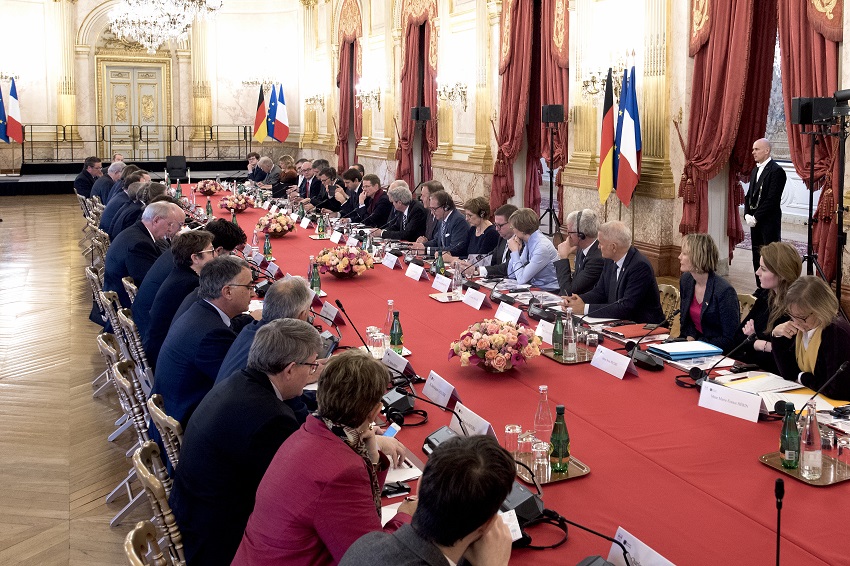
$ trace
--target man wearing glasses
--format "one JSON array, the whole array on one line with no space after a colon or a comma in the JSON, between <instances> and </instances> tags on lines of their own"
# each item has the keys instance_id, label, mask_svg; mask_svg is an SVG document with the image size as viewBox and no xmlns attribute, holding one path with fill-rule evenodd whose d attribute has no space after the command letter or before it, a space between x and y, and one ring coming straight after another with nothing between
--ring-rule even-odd
<instances>
[{"instance_id":1,"label":"man wearing glasses","mask_svg":"<svg viewBox=\"0 0 850 566\"><path fill-rule=\"evenodd\" d=\"M466 270L474 264L474 262L463 261L459 262L461 267L467 275L478 275L482 277L489 277L493 278L502 277L507 277L508 273L508 265L510 257L510 250L506 242L514 236L514 231L509 221L510 216L517 210L516 206L509 204L505 204L494 211L494 221L493 225L499 233L500 238L495 248L492 253L491 265L487 266L480 265L476 266L472 272Z\"/></svg>"},{"instance_id":2,"label":"man wearing glasses","mask_svg":"<svg viewBox=\"0 0 850 566\"><path fill-rule=\"evenodd\" d=\"M560 259L554 262L559 288L559 295L581 294L592 289L601 276L604 263L597 239L598 229L598 217L591 208L578 211L574 211L569 214L566 221L567 238L557 246L557 250ZM575 267L571 268L569 256L575 254Z\"/></svg>"},{"instance_id":3,"label":"man wearing glasses","mask_svg":"<svg viewBox=\"0 0 850 566\"><path fill-rule=\"evenodd\" d=\"M91 156L86 158L84 162L84 168L76 177L74 183L74 188L77 193L85 198L89 198L91 194L92 188L97 178L102 177L102 164L101 159L95 156Z\"/></svg>"},{"instance_id":4,"label":"man wearing glasses","mask_svg":"<svg viewBox=\"0 0 850 566\"><path fill-rule=\"evenodd\" d=\"M320 372L317 356L323 345L318 332L306 322L288 318L270 321L257 331L248 354L247 366L215 385L199 405L186 429L170 499L171 506L180 525L187 560L191 563L213 565L230 563L238 547L255 502L255 496L259 483L279 447L301 425L285 400L301 395L303 387L317 378Z\"/></svg>"},{"instance_id":5,"label":"man wearing glasses","mask_svg":"<svg viewBox=\"0 0 850 566\"><path fill-rule=\"evenodd\" d=\"M413 244L412 249L425 249L427 254L434 253L441 251L455 257L460 257L466 255L469 226L462 214L458 212L451 196L444 190L431 193L429 201L431 211L438 222L433 239L425 241L425 237L421 237Z\"/></svg>"}]
</instances>

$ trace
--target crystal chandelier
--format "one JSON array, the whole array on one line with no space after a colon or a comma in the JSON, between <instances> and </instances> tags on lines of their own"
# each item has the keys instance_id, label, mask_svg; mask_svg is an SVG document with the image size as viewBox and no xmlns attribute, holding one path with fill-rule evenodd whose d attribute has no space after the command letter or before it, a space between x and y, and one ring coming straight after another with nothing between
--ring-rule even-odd
<instances>
[{"instance_id":1,"label":"crystal chandelier","mask_svg":"<svg viewBox=\"0 0 850 566\"><path fill-rule=\"evenodd\" d=\"M155 53L160 46L170 41L184 39L195 17L205 18L212 15L221 8L222 0L121 0L109 13L111 31L121 39L138 43L147 49L148 53Z\"/></svg>"}]
</instances>

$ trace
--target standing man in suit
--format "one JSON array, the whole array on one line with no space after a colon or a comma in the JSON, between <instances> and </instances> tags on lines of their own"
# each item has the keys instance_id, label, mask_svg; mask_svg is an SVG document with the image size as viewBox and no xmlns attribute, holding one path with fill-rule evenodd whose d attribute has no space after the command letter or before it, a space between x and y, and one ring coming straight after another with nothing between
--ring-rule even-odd
<instances>
[{"instance_id":1,"label":"standing man in suit","mask_svg":"<svg viewBox=\"0 0 850 566\"><path fill-rule=\"evenodd\" d=\"M494 566L507 566L512 548L510 531L498 513L500 505L511 491L515 475L515 462L496 440L487 436L456 437L440 445L429 458L420 481L417 507L410 522L392 533L373 531L359 538L347 551L340 562L340 566L445 566L459 563Z\"/></svg>"},{"instance_id":2,"label":"standing man in suit","mask_svg":"<svg viewBox=\"0 0 850 566\"><path fill-rule=\"evenodd\" d=\"M381 187L379 178L373 174L368 174L363 177L362 184L362 191L359 197L359 210L352 215L352 221L361 223L369 227L380 227L385 225L393 208L388 197Z\"/></svg>"},{"instance_id":3,"label":"standing man in suit","mask_svg":"<svg viewBox=\"0 0 850 566\"><path fill-rule=\"evenodd\" d=\"M441 251L455 257L466 256L469 226L464 217L457 210L451 196L446 191L437 191L430 194L429 207L438 222L432 239L426 240L424 236L419 238L413 245L413 249L425 250L426 254L435 253Z\"/></svg>"},{"instance_id":4,"label":"standing man in suit","mask_svg":"<svg viewBox=\"0 0 850 566\"><path fill-rule=\"evenodd\" d=\"M74 185L75 192L85 198L91 197L92 188L97 178L102 177L102 164L101 159L95 156L85 158L83 170L75 177Z\"/></svg>"},{"instance_id":5,"label":"standing man in suit","mask_svg":"<svg viewBox=\"0 0 850 566\"><path fill-rule=\"evenodd\" d=\"M598 218L595 212L589 209L570 212L566 219L567 237L557 248L560 259L555 262L555 266L559 287L559 295L582 294L592 289L601 275L603 269L604 261L600 252L597 238L598 230ZM575 253L575 270L571 268L568 257Z\"/></svg>"},{"instance_id":6,"label":"standing man in suit","mask_svg":"<svg viewBox=\"0 0 850 566\"><path fill-rule=\"evenodd\" d=\"M425 233L427 212L418 201L414 200L407 184L404 180L397 180L391 183L387 193L394 210L387 225L387 230L375 230L378 237L412 242Z\"/></svg>"},{"instance_id":7,"label":"standing man in suit","mask_svg":"<svg viewBox=\"0 0 850 566\"><path fill-rule=\"evenodd\" d=\"M781 240L781 224L782 216L780 204L781 198L786 182L786 174L783 168L770 157L771 146L767 139L762 138L753 143L752 154L757 166L751 173L749 189L745 199L745 220L750 229L752 241L752 253L754 272L760 267L760 247ZM760 281L756 274L756 282L760 288Z\"/></svg>"},{"instance_id":8,"label":"standing man in suit","mask_svg":"<svg viewBox=\"0 0 850 566\"><path fill-rule=\"evenodd\" d=\"M510 204L505 204L498 208L494 213L494 221L493 225L499 233L500 238L492 254L490 265L480 265L475 268L474 274L484 277L498 278L499 277L507 277L511 251L508 245L508 240L514 237L514 229L509 220L511 215L519 209L515 206ZM471 265L467 262L461 262L461 265L464 270Z\"/></svg>"},{"instance_id":9,"label":"standing man in suit","mask_svg":"<svg viewBox=\"0 0 850 566\"><path fill-rule=\"evenodd\" d=\"M661 323L665 318L661 307L658 286L652 266L644 255L632 246L631 235L625 224L619 221L611 221L600 226L598 234L598 243L601 254L606 260L601 277L594 287L589 291L580 295L574 294L564 299L564 307L573 307L573 312L579 315L588 314L633 321L639 323Z\"/></svg>"},{"instance_id":10,"label":"standing man in suit","mask_svg":"<svg viewBox=\"0 0 850 566\"><path fill-rule=\"evenodd\" d=\"M187 563L228 566L235 555L254 505L257 488L272 459L281 445L301 424L285 401L300 395L303 387L319 376L317 356L323 345L318 332L306 322L282 318L266 324L257 332L248 354L247 366L214 387L199 405L186 430L181 450L180 464L175 471L170 503L180 527Z\"/></svg>"}]
</instances>

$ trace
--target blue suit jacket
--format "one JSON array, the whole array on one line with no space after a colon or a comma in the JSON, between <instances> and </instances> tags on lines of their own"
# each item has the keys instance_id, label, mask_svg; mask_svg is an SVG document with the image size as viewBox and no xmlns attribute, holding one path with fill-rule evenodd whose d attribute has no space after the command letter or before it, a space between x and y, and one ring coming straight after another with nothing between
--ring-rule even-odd
<instances>
[{"instance_id":1,"label":"blue suit jacket","mask_svg":"<svg viewBox=\"0 0 850 566\"><path fill-rule=\"evenodd\" d=\"M141 201L128 201L117 212L107 232L110 237L110 240L114 240L117 235L122 231L141 219L144 205Z\"/></svg>"},{"instance_id":2,"label":"blue suit jacket","mask_svg":"<svg viewBox=\"0 0 850 566\"><path fill-rule=\"evenodd\" d=\"M697 339L714 345L727 352L733 348L740 319L740 306L735 289L724 279L713 272L709 274L700 317L702 333L698 332L690 315L689 309L694 297L695 287L695 281L691 273L683 273L680 278L680 336L685 337L691 336Z\"/></svg>"},{"instance_id":3,"label":"blue suit jacket","mask_svg":"<svg viewBox=\"0 0 850 566\"><path fill-rule=\"evenodd\" d=\"M191 268L180 266L174 268L160 287L155 297L149 312L149 323L147 331L143 338L143 346L151 364L154 367L174 316L186 296L199 286L199 277Z\"/></svg>"},{"instance_id":4,"label":"blue suit jacket","mask_svg":"<svg viewBox=\"0 0 850 566\"><path fill-rule=\"evenodd\" d=\"M107 198L114 183L113 179L105 174L95 180L91 188L91 197L97 196L103 204L105 198Z\"/></svg>"},{"instance_id":5,"label":"blue suit jacket","mask_svg":"<svg viewBox=\"0 0 850 566\"><path fill-rule=\"evenodd\" d=\"M129 196L127 194L125 190L120 190L119 192L111 197L102 214L99 226L100 229L108 232L119 212L125 204L130 202Z\"/></svg>"},{"instance_id":6,"label":"blue suit jacket","mask_svg":"<svg viewBox=\"0 0 850 566\"><path fill-rule=\"evenodd\" d=\"M461 212L453 208L447 220L439 221L435 229L433 238L424 244L426 247L437 248L441 248L456 257L466 256L469 232L469 226Z\"/></svg>"},{"instance_id":7,"label":"blue suit jacket","mask_svg":"<svg viewBox=\"0 0 850 566\"><path fill-rule=\"evenodd\" d=\"M94 177L84 168L76 177L74 183L74 188L76 192L82 196L87 198L91 196L93 186L96 181Z\"/></svg>"},{"instance_id":8,"label":"blue suit jacket","mask_svg":"<svg viewBox=\"0 0 850 566\"><path fill-rule=\"evenodd\" d=\"M163 251L156 244L145 226L140 221L119 234L109 247L106 255L103 290L117 292L122 305L128 308L132 305L123 287L122 278L126 276L132 277L137 287L142 284L148 271Z\"/></svg>"},{"instance_id":9,"label":"blue suit jacket","mask_svg":"<svg viewBox=\"0 0 850 566\"><path fill-rule=\"evenodd\" d=\"M579 296L590 307L588 311L590 316L601 316L635 321L641 323L660 323L664 321L657 281L651 265L645 256L634 247L631 247L624 258L623 271L618 279L616 274L617 268L613 261L606 260L601 277L592 290ZM618 301L619 304L607 306Z\"/></svg>"},{"instance_id":10,"label":"blue suit jacket","mask_svg":"<svg viewBox=\"0 0 850 566\"><path fill-rule=\"evenodd\" d=\"M200 299L175 321L168 333L158 357L155 375L155 382L152 392L162 394L165 412L180 422L184 429L194 411L213 386L221 364L228 350L236 338L236 333L224 322L216 309L206 301Z\"/></svg>"},{"instance_id":11,"label":"blue suit jacket","mask_svg":"<svg viewBox=\"0 0 850 566\"><path fill-rule=\"evenodd\" d=\"M138 288L137 295L132 306L133 317L138 329L140 336L144 342L150 326L150 311L157 293L162 284L174 268L173 254L170 248L162 252L146 275L143 283ZM155 362L155 359L148 361Z\"/></svg>"}]
</instances>

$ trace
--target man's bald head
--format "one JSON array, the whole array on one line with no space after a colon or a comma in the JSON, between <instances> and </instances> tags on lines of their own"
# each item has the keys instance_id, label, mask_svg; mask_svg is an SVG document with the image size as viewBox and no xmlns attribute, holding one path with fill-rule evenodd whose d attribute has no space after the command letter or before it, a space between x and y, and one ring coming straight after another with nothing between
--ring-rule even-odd
<instances>
[{"instance_id":1,"label":"man's bald head","mask_svg":"<svg viewBox=\"0 0 850 566\"><path fill-rule=\"evenodd\" d=\"M771 143L765 138L760 138L753 143L752 152L753 157L757 164L761 164L770 157L771 149Z\"/></svg>"}]
</instances>

